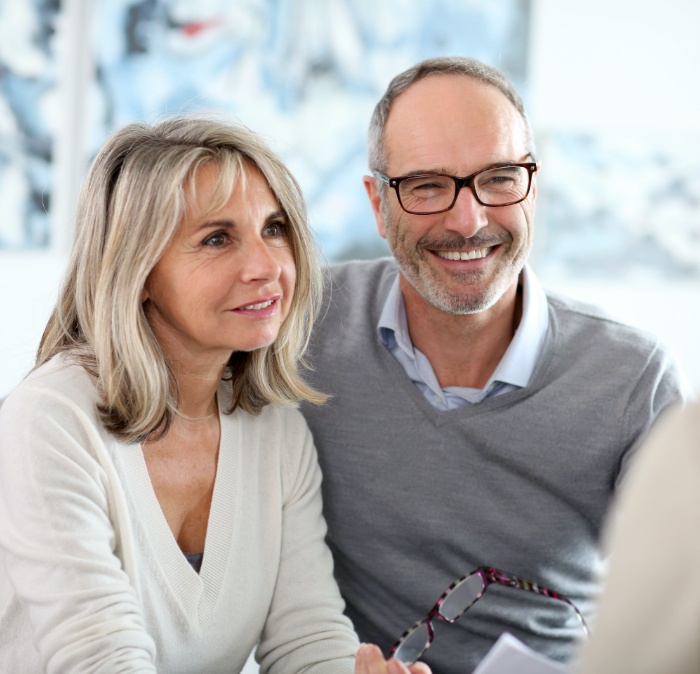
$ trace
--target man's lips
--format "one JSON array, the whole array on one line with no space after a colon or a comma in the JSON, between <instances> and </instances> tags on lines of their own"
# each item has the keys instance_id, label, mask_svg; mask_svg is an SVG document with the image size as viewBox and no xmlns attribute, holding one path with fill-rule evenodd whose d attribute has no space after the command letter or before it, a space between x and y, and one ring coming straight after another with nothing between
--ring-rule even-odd
<instances>
[{"instance_id":1,"label":"man's lips","mask_svg":"<svg viewBox=\"0 0 700 674\"><path fill-rule=\"evenodd\" d=\"M468 251L452 250L435 250L431 251L437 256L447 260L458 261L465 261L479 259L486 257L495 247L494 246L472 249Z\"/></svg>"}]
</instances>

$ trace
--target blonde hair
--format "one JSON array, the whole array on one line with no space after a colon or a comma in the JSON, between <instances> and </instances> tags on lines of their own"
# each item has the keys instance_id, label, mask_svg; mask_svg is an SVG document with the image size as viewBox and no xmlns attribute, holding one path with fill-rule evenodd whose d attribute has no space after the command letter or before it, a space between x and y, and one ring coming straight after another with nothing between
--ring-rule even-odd
<instances>
[{"instance_id":1,"label":"blonde hair","mask_svg":"<svg viewBox=\"0 0 700 674\"><path fill-rule=\"evenodd\" d=\"M209 119L187 117L166 120L155 125L139 123L126 126L108 140L92 164L79 196L75 238L59 299L45 329L37 355L35 368L62 352L81 365L96 379L99 414L107 429L121 439L131 441L166 432L178 408L178 391L167 361L149 325L140 298L146 279L172 238L183 217L197 170L205 165L216 165L221 173L211 208L214 212L227 201L237 180L245 180L246 165L254 164L264 177L289 222L289 233L296 269L296 286L290 308L274 344L249 352L233 352L224 377L232 392L229 413L239 407L255 414L270 402L290 406L302 400L320 404L326 398L303 381L299 371L321 300L322 276L301 190L288 169L263 141L247 128Z\"/></svg>"}]
</instances>

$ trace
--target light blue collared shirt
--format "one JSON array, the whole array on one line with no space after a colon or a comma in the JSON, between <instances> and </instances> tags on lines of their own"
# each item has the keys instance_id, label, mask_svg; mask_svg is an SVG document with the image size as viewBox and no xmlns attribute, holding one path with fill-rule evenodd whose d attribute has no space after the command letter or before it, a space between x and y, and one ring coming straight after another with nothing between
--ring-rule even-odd
<instances>
[{"instance_id":1,"label":"light blue collared shirt","mask_svg":"<svg viewBox=\"0 0 700 674\"><path fill-rule=\"evenodd\" d=\"M531 269L526 265L523 269L520 280L523 294L522 316L518 328L505 353L483 389L460 387L441 388L431 364L425 355L413 346L409 335L404 301L397 276L386 299L377 327L380 338L424 396L438 410L452 409L521 388L527 385L534 370L548 331L548 307L545 292Z\"/></svg>"}]
</instances>

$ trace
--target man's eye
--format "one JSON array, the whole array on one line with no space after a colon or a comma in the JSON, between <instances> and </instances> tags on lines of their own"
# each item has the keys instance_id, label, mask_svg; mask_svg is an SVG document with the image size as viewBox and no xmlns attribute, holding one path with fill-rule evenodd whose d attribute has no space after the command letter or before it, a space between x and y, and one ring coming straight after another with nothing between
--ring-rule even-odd
<instances>
[{"instance_id":1,"label":"man's eye","mask_svg":"<svg viewBox=\"0 0 700 674\"><path fill-rule=\"evenodd\" d=\"M427 193L436 193L452 189L452 183L438 176L427 176L422 178L410 179L401 184L404 192L413 194L417 196Z\"/></svg>"},{"instance_id":2,"label":"man's eye","mask_svg":"<svg viewBox=\"0 0 700 674\"><path fill-rule=\"evenodd\" d=\"M426 182L422 183L414 184L413 189L416 190L432 190L444 188L444 185L434 182Z\"/></svg>"}]
</instances>

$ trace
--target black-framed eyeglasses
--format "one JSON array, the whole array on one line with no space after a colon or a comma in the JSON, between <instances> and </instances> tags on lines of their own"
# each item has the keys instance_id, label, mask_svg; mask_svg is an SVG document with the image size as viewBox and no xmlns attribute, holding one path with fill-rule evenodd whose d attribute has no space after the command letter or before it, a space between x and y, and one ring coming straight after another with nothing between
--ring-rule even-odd
<instances>
[{"instance_id":1,"label":"black-framed eyeglasses","mask_svg":"<svg viewBox=\"0 0 700 674\"><path fill-rule=\"evenodd\" d=\"M391 178L377 171L373 171L376 177L395 190L400 205L407 213L421 215L437 214L451 209L456 202L460 188L469 187L480 204L491 207L509 206L523 201L528 195L531 187L532 177L539 167L538 162L526 162L484 168L466 177L459 177L438 173L415 174Z\"/></svg>"},{"instance_id":2,"label":"black-framed eyeglasses","mask_svg":"<svg viewBox=\"0 0 700 674\"><path fill-rule=\"evenodd\" d=\"M583 627L585 634L588 635L588 628L582 614L571 601L559 593L546 587L531 582L492 567L480 567L451 584L424 618L407 629L391 649L391 656L409 666L415 663L430 647L434 637L433 620L438 619L452 624L481 598L491 583L533 592L562 601L572 608Z\"/></svg>"}]
</instances>

